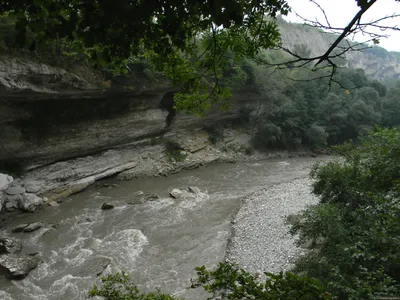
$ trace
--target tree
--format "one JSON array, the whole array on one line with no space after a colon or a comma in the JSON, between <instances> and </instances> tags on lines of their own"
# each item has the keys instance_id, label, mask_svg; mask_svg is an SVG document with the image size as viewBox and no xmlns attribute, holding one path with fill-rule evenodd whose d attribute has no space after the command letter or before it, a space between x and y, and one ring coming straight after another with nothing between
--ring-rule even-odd
<instances>
[{"instance_id":1,"label":"tree","mask_svg":"<svg viewBox=\"0 0 400 300\"><path fill-rule=\"evenodd\" d=\"M78 0L44 1L12 0L0 3L0 13L15 19L15 24L17 31L16 39L19 44L31 44L33 49L39 44L57 39L65 39L73 44L75 51L86 53L90 59L100 66L114 65L119 71L125 60L131 57L144 57L167 75L182 92L174 96L177 108L200 114L214 103L231 97L229 91L221 86L220 80L227 66L238 65L245 57L254 58L260 49L273 48L279 44L279 34L276 24L265 16L274 17L278 14L287 14L290 8L284 0L261 1L251 0L188 1L172 0L160 1L156 0L142 1L120 0L90 1Z\"/></svg>"},{"instance_id":2,"label":"tree","mask_svg":"<svg viewBox=\"0 0 400 300\"><path fill-rule=\"evenodd\" d=\"M399 183L400 169L400 128L395 128L391 130L378 128L356 146L348 144L336 148L342 157L342 161L335 161L315 167L311 173L314 180L313 192L320 197L320 203L307 209L294 223L292 232L300 235L299 244L309 243L310 251L298 261L296 271L321 280L338 299L374 299L379 296L393 296L399 294L400 268L400 253L398 249L400 245L400 209L399 205L400 195Z\"/></svg>"},{"instance_id":3,"label":"tree","mask_svg":"<svg viewBox=\"0 0 400 300\"><path fill-rule=\"evenodd\" d=\"M122 0L87 1L83 0L43 0L39 1L21 0L5 0L0 3L0 14L6 15L15 21L16 39L20 45L28 45L31 50L46 42L57 40L67 41L74 52L84 53L99 66L112 65L119 71L123 70L125 60L131 57L138 59L145 58L171 79L181 92L175 95L176 108L200 114L215 103L230 98L229 89L223 86L220 79L229 68L241 64L245 58L255 59L261 49L271 49L279 46L279 31L273 19L279 14L286 15L290 9L285 0L214 0L185 1L175 0L152 0L144 1ZM368 33L368 26L386 29L377 20L362 24L361 18L366 11L370 9L377 0L358 0L359 11L345 28L339 29L313 23L323 29L341 31L337 39L322 56L304 57L308 52L295 53L289 49L284 50L293 57L285 62L270 65L290 67L294 64L298 67L313 65L318 66L324 62L333 67L331 74L323 75L333 79L336 68L335 59L350 50L359 50L354 45L347 43L344 47L340 44L348 35L358 30ZM229 102L223 101L222 108L228 107ZM334 51L339 46L339 51Z\"/></svg>"}]
</instances>

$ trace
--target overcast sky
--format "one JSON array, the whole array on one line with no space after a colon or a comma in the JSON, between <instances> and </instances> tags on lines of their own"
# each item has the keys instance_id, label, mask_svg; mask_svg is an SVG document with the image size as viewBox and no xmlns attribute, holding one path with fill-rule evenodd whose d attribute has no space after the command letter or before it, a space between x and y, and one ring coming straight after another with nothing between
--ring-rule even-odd
<instances>
[{"instance_id":1,"label":"overcast sky","mask_svg":"<svg viewBox=\"0 0 400 300\"><path fill-rule=\"evenodd\" d=\"M355 0L316 0L326 12L331 26L338 27L345 27L351 20L359 10ZM365 22L378 19L387 15L400 14L400 2L395 2L395 0L379 0L372 6L362 18L362 22ZM307 0L286 0L289 4L297 13L303 17L314 20L317 18L322 23L326 24L323 15L316 5ZM380 45L390 51L400 51L400 31L385 31L384 33L391 36L389 38L380 40ZM391 26L400 25L400 17L394 19L385 21L382 25ZM292 12L286 19L292 22L301 22L301 20ZM371 38L369 38L360 34L355 37L356 41L363 42Z\"/></svg>"}]
</instances>

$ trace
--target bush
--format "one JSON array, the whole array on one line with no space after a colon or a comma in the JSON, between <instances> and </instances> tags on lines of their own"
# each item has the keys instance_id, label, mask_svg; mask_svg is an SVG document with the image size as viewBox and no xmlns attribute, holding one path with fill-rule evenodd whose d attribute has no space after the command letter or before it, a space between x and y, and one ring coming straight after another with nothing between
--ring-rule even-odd
<instances>
[{"instance_id":1,"label":"bush","mask_svg":"<svg viewBox=\"0 0 400 300\"><path fill-rule=\"evenodd\" d=\"M184 149L176 142L174 141L167 141L165 144L165 152L167 157L169 161L174 162L174 161L179 162L184 161L187 156L186 152L182 150Z\"/></svg>"},{"instance_id":2,"label":"bush","mask_svg":"<svg viewBox=\"0 0 400 300\"><path fill-rule=\"evenodd\" d=\"M104 297L104 300L178 300L178 298L159 292L159 291L147 293L141 293L136 286L132 283L128 274L124 272L118 273L101 278L102 283L101 287L95 285L89 293L89 297L93 297L97 296Z\"/></svg>"},{"instance_id":3,"label":"bush","mask_svg":"<svg viewBox=\"0 0 400 300\"><path fill-rule=\"evenodd\" d=\"M391 130L378 128L356 146L348 144L335 148L343 156L344 162L331 162L322 166L316 166L311 174L315 181L313 188L315 193L321 197L321 203L308 209L295 221L291 231L299 236L299 245L309 243L310 251L297 262L295 271L317 278L339 299L374 299L377 295L392 296L400 294L400 270L400 206L400 132L399 128Z\"/></svg>"},{"instance_id":4,"label":"bush","mask_svg":"<svg viewBox=\"0 0 400 300\"><path fill-rule=\"evenodd\" d=\"M265 282L260 282L258 278L246 271L228 263L220 263L216 269L212 271L207 270L204 266L196 268L198 278L192 281L192 288L203 288L212 295L209 299L219 296L230 299L252 299L256 300L260 299L271 300L308 300L333 299L331 295L320 282L314 279L296 275L292 273L280 274L276 275L269 273L263 273L266 277ZM174 300L178 299L159 292L141 293L132 282L127 274L124 272L102 278L102 287L95 285L89 293L89 297L101 296L106 300Z\"/></svg>"}]
</instances>

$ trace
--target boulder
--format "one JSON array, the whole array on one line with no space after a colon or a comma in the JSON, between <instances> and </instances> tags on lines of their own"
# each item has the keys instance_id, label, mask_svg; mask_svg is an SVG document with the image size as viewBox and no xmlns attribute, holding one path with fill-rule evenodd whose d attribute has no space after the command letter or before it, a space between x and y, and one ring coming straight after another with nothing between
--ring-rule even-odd
<instances>
[{"instance_id":1,"label":"boulder","mask_svg":"<svg viewBox=\"0 0 400 300\"><path fill-rule=\"evenodd\" d=\"M175 199L178 199L182 197L182 191L179 189L174 189L170 192L170 196Z\"/></svg>"},{"instance_id":2,"label":"boulder","mask_svg":"<svg viewBox=\"0 0 400 300\"><path fill-rule=\"evenodd\" d=\"M37 193L41 190L42 186L42 182L35 181L31 181L26 183L25 182L24 186L26 190L26 192L33 193Z\"/></svg>"},{"instance_id":3,"label":"boulder","mask_svg":"<svg viewBox=\"0 0 400 300\"><path fill-rule=\"evenodd\" d=\"M188 188L188 191L191 193L196 194L200 194L201 192L199 188L197 187L192 186Z\"/></svg>"},{"instance_id":4,"label":"boulder","mask_svg":"<svg viewBox=\"0 0 400 300\"><path fill-rule=\"evenodd\" d=\"M39 207L43 204L43 199L34 194L30 193L24 193L22 198L19 202L19 208L25 211L33 212Z\"/></svg>"},{"instance_id":5,"label":"boulder","mask_svg":"<svg viewBox=\"0 0 400 300\"><path fill-rule=\"evenodd\" d=\"M16 195L11 195L5 194L3 197L3 202L5 209L6 210L10 212L11 211L13 211L18 208L19 201L20 202L23 198L24 197L20 194Z\"/></svg>"},{"instance_id":6,"label":"boulder","mask_svg":"<svg viewBox=\"0 0 400 300\"><path fill-rule=\"evenodd\" d=\"M33 222L35 223L31 223L23 229L23 232L32 232L37 230L43 227L45 225L41 222Z\"/></svg>"},{"instance_id":7,"label":"boulder","mask_svg":"<svg viewBox=\"0 0 400 300\"><path fill-rule=\"evenodd\" d=\"M114 207L115 206L107 203L103 203L101 207L101 209L106 210L113 209Z\"/></svg>"},{"instance_id":8,"label":"boulder","mask_svg":"<svg viewBox=\"0 0 400 300\"><path fill-rule=\"evenodd\" d=\"M0 254L5 254L20 253L22 249L22 244L18 239L14 238L0 238Z\"/></svg>"},{"instance_id":9,"label":"boulder","mask_svg":"<svg viewBox=\"0 0 400 300\"><path fill-rule=\"evenodd\" d=\"M17 195L25 193L26 189L18 185L15 186L12 186L8 188L7 187L6 193L9 195Z\"/></svg>"},{"instance_id":10,"label":"boulder","mask_svg":"<svg viewBox=\"0 0 400 300\"><path fill-rule=\"evenodd\" d=\"M144 195L144 192L142 191L138 191L134 193L133 192L132 196L136 197Z\"/></svg>"},{"instance_id":11,"label":"boulder","mask_svg":"<svg viewBox=\"0 0 400 300\"><path fill-rule=\"evenodd\" d=\"M94 276L100 276L107 267L111 262L112 261L108 258L104 257L91 257L83 264L81 268L75 269L75 270L71 272L74 276L85 277L96 275Z\"/></svg>"},{"instance_id":12,"label":"boulder","mask_svg":"<svg viewBox=\"0 0 400 300\"><path fill-rule=\"evenodd\" d=\"M16 233L21 232L30 224L26 223L25 224L21 224L17 226L12 229L12 232Z\"/></svg>"},{"instance_id":13,"label":"boulder","mask_svg":"<svg viewBox=\"0 0 400 300\"><path fill-rule=\"evenodd\" d=\"M49 206L54 207L59 207L60 206L57 202L53 201L52 201L48 203Z\"/></svg>"},{"instance_id":14,"label":"boulder","mask_svg":"<svg viewBox=\"0 0 400 300\"><path fill-rule=\"evenodd\" d=\"M2 173L0 173L0 191L2 191L8 188L8 187L13 181L13 177L10 176L6 174Z\"/></svg>"},{"instance_id":15,"label":"boulder","mask_svg":"<svg viewBox=\"0 0 400 300\"><path fill-rule=\"evenodd\" d=\"M157 194L153 193L143 193L142 191L138 191L133 194L133 199L128 201L127 203L131 205L136 204L142 204L151 201L155 201L159 199L160 198Z\"/></svg>"},{"instance_id":16,"label":"boulder","mask_svg":"<svg viewBox=\"0 0 400 300\"><path fill-rule=\"evenodd\" d=\"M34 255L9 254L5 254L0 256L0 273L3 273L7 277L11 279L20 280L25 278L29 273L29 272L37 267L40 261L38 257Z\"/></svg>"}]
</instances>

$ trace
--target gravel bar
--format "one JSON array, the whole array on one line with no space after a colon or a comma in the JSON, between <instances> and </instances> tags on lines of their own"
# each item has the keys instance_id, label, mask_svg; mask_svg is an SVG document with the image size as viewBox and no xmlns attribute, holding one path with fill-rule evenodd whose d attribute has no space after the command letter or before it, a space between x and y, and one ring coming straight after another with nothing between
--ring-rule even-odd
<instances>
[{"instance_id":1,"label":"gravel bar","mask_svg":"<svg viewBox=\"0 0 400 300\"><path fill-rule=\"evenodd\" d=\"M302 211L309 205L318 203L318 198L311 193L311 181L308 177L289 182L279 184L271 188L264 189L256 192L246 198L233 223L233 233L227 253L227 260L236 264L251 272L261 271L277 273L281 271L289 271L293 266L293 260L305 251L295 246L295 238L288 233L289 227L285 222L288 215L296 214Z\"/></svg>"}]
</instances>

